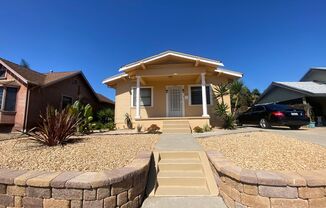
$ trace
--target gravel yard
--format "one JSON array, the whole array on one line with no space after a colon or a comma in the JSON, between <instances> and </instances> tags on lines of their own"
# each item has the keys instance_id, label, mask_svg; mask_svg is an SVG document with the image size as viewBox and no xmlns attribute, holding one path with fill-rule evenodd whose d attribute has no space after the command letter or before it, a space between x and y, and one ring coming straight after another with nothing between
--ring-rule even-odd
<instances>
[{"instance_id":1,"label":"gravel yard","mask_svg":"<svg viewBox=\"0 0 326 208\"><path fill-rule=\"evenodd\" d=\"M326 169L326 148L315 144L298 140L290 137L272 133L270 132L254 132L250 133L243 133L226 135L200 139L196 140L207 150L216 150L224 154L225 156L238 165L244 168L259 170L293 170L291 171L305 170Z\"/></svg>"},{"instance_id":2,"label":"gravel yard","mask_svg":"<svg viewBox=\"0 0 326 208\"><path fill-rule=\"evenodd\" d=\"M75 142L62 146L50 147L44 146L26 139L14 140L0 141L0 168L9 168L29 170L63 171L67 170L90 171L96 171L113 169L125 166L133 160L139 151L146 150L152 150L159 137L158 135L141 134L143 135L119 135L91 136L76 139Z\"/></svg>"}]
</instances>

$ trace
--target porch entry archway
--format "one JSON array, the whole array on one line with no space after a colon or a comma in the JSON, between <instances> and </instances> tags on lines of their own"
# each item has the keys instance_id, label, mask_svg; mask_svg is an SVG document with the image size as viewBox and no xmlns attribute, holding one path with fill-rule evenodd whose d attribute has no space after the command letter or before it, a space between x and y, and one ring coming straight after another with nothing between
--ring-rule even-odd
<instances>
[{"instance_id":1,"label":"porch entry archway","mask_svg":"<svg viewBox=\"0 0 326 208\"><path fill-rule=\"evenodd\" d=\"M184 87L182 86L167 86L166 89L166 111L167 117L180 117L184 116Z\"/></svg>"}]
</instances>

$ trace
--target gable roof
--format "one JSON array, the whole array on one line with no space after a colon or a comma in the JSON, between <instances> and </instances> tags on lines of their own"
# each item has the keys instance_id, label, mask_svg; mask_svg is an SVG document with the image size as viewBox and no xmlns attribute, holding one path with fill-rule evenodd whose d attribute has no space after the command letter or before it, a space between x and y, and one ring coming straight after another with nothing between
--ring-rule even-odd
<instances>
[{"instance_id":1,"label":"gable roof","mask_svg":"<svg viewBox=\"0 0 326 208\"><path fill-rule=\"evenodd\" d=\"M315 71L322 71L326 73L326 67L313 67L309 69L300 80L301 81L305 81L305 80L309 75Z\"/></svg>"},{"instance_id":2,"label":"gable roof","mask_svg":"<svg viewBox=\"0 0 326 208\"><path fill-rule=\"evenodd\" d=\"M100 102L112 104L114 105L116 103L110 99L99 93L97 93L97 96Z\"/></svg>"},{"instance_id":3,"label":"gable roof","mask_svg":"<svg viewBox=\"0 0 326 208\"><path fill-rule=\"evenodd\" d=\"M165 51L156 55L151 56L128 64L123 66L118 70L120 71L124 71L133 67L139 66L139 65L143 64L156 60L163 58L167 56L173 56L187 59L195 61L199 60L200 61L205 63L212 64L218 66L224 66L222 62L218 60L215 60L202 57L188 54L174 51L170 50L166 51Z\"/></svg>"},{"instance_id":4,"label":"gable roof","mask_svg":"<svg viewBox=\"0 0 326 208\"><path fill-rule=\"evenodd\" d=\"M326 84L321 83L312 81L308 81L306 82L272 82L268 87L261 95L257 101L258 102L264 98L274 87L278 87L282 88L296 92L300 93L307 96L326 96Z\"/></svg>"},{"instance_id":5,"label":"gable roof","mask_svg":"<svg viewBox=\"0 0 326 208\"><path fill-rule=\"evenodd\" d=\"M32 69L26 68L19 65L10 61L0 58L0 63L2 63L9 70L20 78L23 82L27 84L30 83L36 85L42 86L44 85L48 85L67 78L78 74L82 72L80 71L75 71L61 72L41 73L36 71Z\"/></svg>"},{"instance_id":6,"label":"gable roof","mask_svg":"<svg viewBox=\"0 0 326 208\"><path fill-rule=\"evenodd\" d=\"M305 82L274 82L271 84L275 84L273 85L278 86L294 90L300 92L304 94L313 95L326 95L326 84L321 83L312 81L309 81Z\"/></svg>"}]
</instances>

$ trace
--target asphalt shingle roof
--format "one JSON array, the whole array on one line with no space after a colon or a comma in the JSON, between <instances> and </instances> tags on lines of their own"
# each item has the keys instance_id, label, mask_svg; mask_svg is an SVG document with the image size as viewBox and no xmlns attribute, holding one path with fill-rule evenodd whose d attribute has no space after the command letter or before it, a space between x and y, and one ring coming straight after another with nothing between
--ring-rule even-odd
<instances>
[{"instance_id":1,"label":"asphalt shingle roof","mask_svg":"<svg viewBox=\"0 0 326 208\"><path fill-rule=\"evenodd\" d=\"M326 84L324 83L315 82L311 81L306 81L308 82L273 82L276 83L278 85L280 85L294 89L304 92L317 95L322 94L326 94Z\"/></svg>"}]
</instances>

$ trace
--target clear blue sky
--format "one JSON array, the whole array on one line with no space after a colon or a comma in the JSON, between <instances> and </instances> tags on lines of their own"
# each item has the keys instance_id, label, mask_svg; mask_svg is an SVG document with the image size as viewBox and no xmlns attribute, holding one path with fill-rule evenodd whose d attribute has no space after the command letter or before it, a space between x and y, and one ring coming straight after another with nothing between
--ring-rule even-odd
<instances>
[{"instance_id":1,"label":"clear blue sky","mask_svg":"<svg viewBox=\"0 0 326 208\"><path fill-rule=\"evenodd\" d=\"M22 58L26 59L32 68L43 72L82 69L95 90L113 99L115 93L100 83L103 79L117 73L120 66L128 63L169 49L220 60L224 63L226 68L240 71L245 74L244 81L250 89L256 88L263 90L273 81L296 81L312 66L326 66L326 0L304 0L268 0L180 1L155 1L121 0L114 1L50 0L0 0L1 6L0 18L1 22L0 37L0 56L18 63Z\"/></svg>"}]
</instances>

